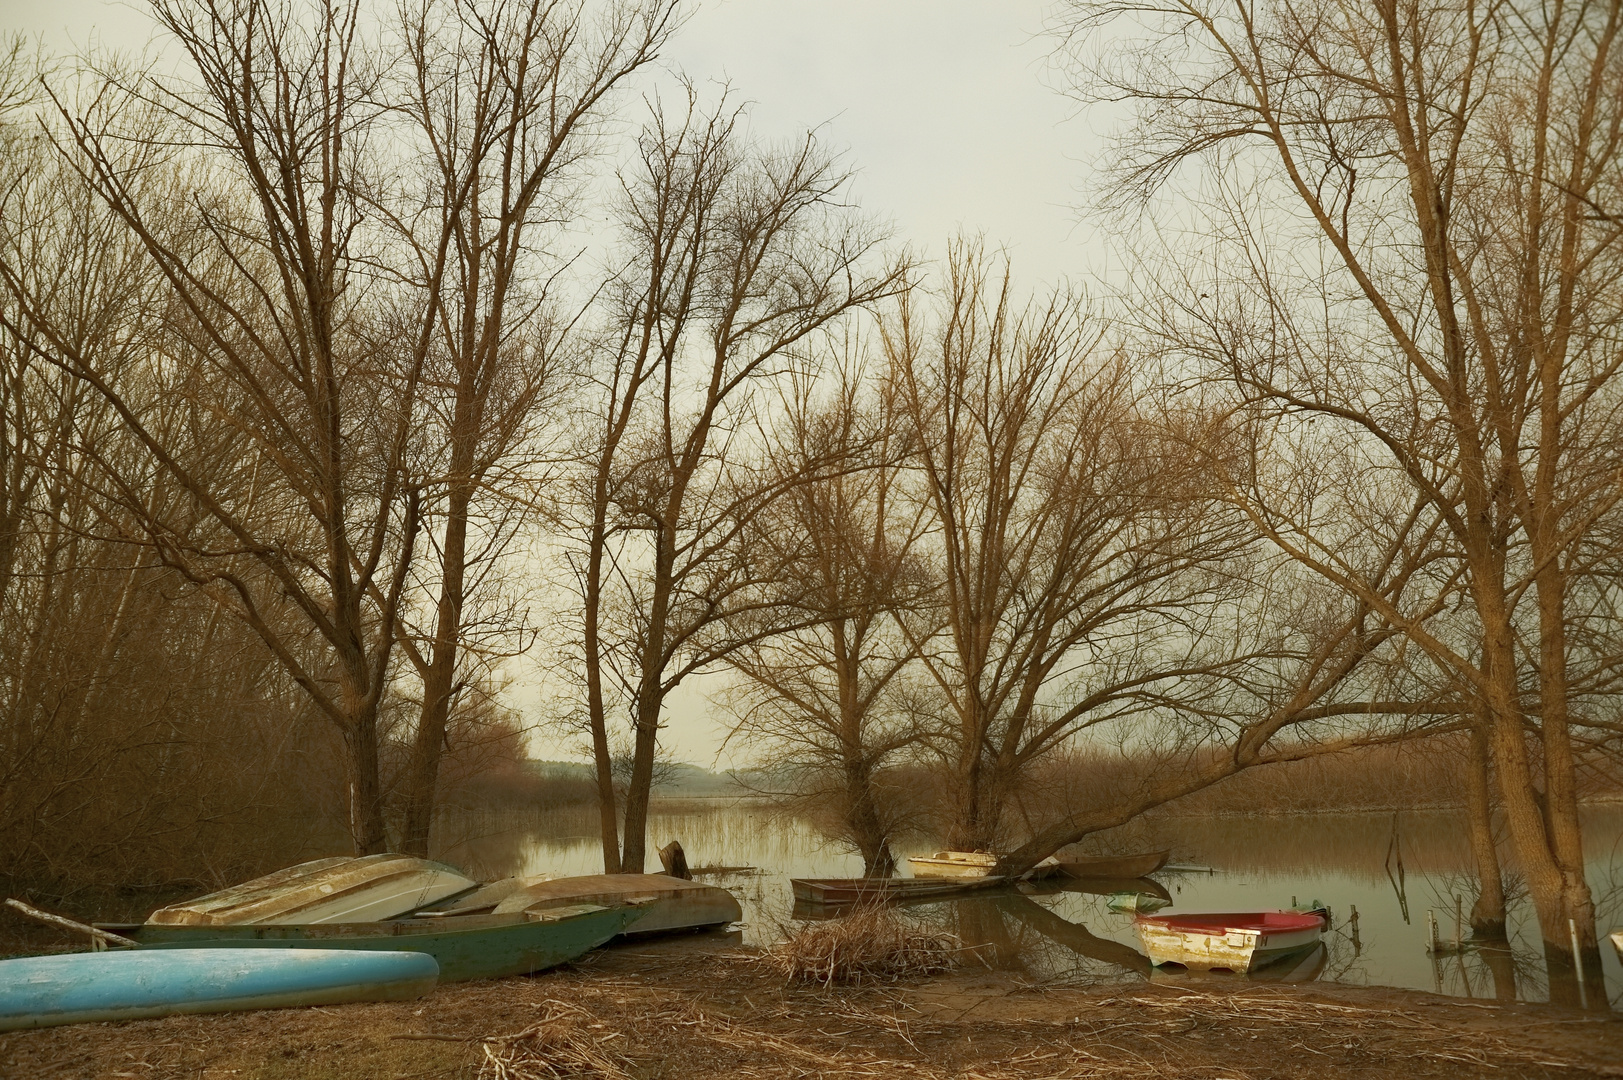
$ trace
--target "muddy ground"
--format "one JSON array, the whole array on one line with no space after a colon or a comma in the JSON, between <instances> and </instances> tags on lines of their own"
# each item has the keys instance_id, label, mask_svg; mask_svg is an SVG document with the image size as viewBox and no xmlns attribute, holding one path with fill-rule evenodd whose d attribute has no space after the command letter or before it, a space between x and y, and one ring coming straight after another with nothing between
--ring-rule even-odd
<instances>
[{"instance_id":1,"label":"muddy ground","mask_svg":"<svg viewBox=\"0 0 1623 1080\"><path fill-rule=\"evenodd\" d=\"M1623 1077L1623 1018L1538 1005L1468 1002L1416 992L1326 985L1280 986L1216 977L1078 987L1035 987L985 968L917 982L829 990L786 987L752 951L712 935L623 945L594 952L583 962L537 976L448 986L419 1001L88 1025L0 1035L0 1077L36 1080L89 1077L204 1080L419 1080L425 1078L508 1080L575 1075L622 1078L779 1077L1053 1078L1130 1077L1136 1080L1328 1080L1332 1078L1542 1078Z\"/></svg>"}]
</instances>

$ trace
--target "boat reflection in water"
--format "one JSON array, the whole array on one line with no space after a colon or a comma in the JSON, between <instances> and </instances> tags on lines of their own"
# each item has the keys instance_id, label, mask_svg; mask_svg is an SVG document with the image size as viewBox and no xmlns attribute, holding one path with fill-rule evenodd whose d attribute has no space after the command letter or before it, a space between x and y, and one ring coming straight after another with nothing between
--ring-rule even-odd
<instances>
[{"instance_id":1,"label":"boat reflection in water","mask_svg":"<svg viewBox=\"0 0 1623 1080\"><path fill-rule=\"evenodd\" d=\"M1085 978L1108 979L1129 975L1159 980L1215 977L1232 979L1233 975L1194 975L1182 969L1156 969L1147 955L1128 944L1095 933L1081 923L1071 921L1033 898L1074 891L1106 896L1120 891L1165 896L1165 888L1148 879L1090 882L1084 889L1079 882L1046 883L985 891L952 899L930 898L894 900L890 906L906 909L908 918L953 932L976 961L994 969L1017 971L1046 980L1054 978L1056 968ZM1245 976L1259 981L1302 982L1316 980L1327 970L1329 953L1322 941ZM854 907L797 903L793 916L798 919L837 919L852 913ZM1075 958L1091 962L1082 973L1076 970Z\"/></svg>"}]
</instances>

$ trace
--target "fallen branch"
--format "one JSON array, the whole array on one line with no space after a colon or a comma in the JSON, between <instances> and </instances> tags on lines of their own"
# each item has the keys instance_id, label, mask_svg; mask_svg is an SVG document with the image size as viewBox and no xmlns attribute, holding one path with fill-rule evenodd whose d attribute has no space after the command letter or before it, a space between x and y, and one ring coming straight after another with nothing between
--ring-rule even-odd
<instances>
[{"instance_id":1,"label":"fallen branch","mask_svg":"<svg viewBox=\"0 0 1623 1080\"><path fill-rule=\"evenodd\" d=\"M106 944L139 949L140 944L134 940L61 916L46 912L13 898L7 898L4 904L29 917L74 932L87 934L94 940L99 940Z\"/></svg>"}]
</instances>

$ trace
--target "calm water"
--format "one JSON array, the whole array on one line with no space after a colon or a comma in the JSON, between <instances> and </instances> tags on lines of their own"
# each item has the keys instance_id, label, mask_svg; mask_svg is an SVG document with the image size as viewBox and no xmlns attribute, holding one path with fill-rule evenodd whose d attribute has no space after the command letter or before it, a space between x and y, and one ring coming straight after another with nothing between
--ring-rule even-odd
<instances>
[{"instance_id":1,"label":"calm water","mask_svg":"<svg viewBox=\"0 0 1623 1080\"><path fill-rule=\"evenodd\" d=\"M1441 940L1453 939L1456 897L1467 917L1475 889L1462 819L1445 811L1375 815L1315 815L1286 818L1162 819L1101 840L1102 850L1173 849L1174 863L1210 867L1213 872L1163 872L1155 876L1175 899L1170 911L1270 909L1317 899L1331 906L1334 923L1324 951L1273 976L1404 987L1482 998L1548 999L1549 991L1531 905L1522 899L1513 869L1510 949L1435 959L1426 952L1428 910L1435 913ZM985 962L1037 982L1140 978L1148 971L1129 917L1108 912L1102 896L1041 885L1029 891L909 907L905 917L944 926L978 949ZM704 878L734 891L744 907L744 940L767 945L796 923L789 878L858 876L861 859L827 843L809 823L745 803L667 802L650 818L652 847L679 838L692 866L750 866L755 870ZM478 875L599 873L602 868L593 812L571 809L519 817L463 815L444 822L449 843L442 857ZM1597 899L1601 932L1623 925L1623 807L1588 812L1584 825L1589 881ZM1601 950L1612 1007L1623 1008L1623 968L1610 947ZM929 852L931 844L898 845L898 857Z\"/></svg>"}]
</instances>

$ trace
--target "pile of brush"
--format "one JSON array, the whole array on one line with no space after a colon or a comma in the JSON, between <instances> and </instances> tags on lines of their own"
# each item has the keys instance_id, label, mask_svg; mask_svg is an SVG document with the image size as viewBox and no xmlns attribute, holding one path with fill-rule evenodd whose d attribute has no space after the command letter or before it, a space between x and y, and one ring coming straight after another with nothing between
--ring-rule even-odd
<instances>
[{"instance_id":1,"label":"pile of brush","mask_svg":"<svg viewBox=\"0 0 1623 1080\"><path fill-rule=\"evenodd\" d=\"M479 1071L479 1080L559 1080L563 1078L592 1077L608 1080L630 1080L629 1059L612 1051L607 1045L616 1035L605 1031L584 1008L557 1001L542 1003L542 1016L537 1022L514 1034L483 1039L484 1060Z\"/></svg>"},{"instance_id":2,"label":"pile of brush","mask_svg":"<svg viewBox=\"0 0 1623 1080\"><path fill-rule=\"evenodd\" d=\"M826 986L899 981L947 972L959 964L966 950L955 935L908 925L886 908L868 908L841 919L806 924L770 948L761 959L788 982Z\"/></svg>"}]
</instances>

